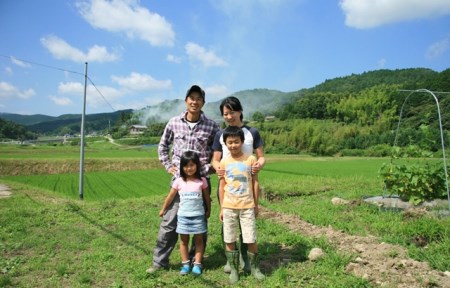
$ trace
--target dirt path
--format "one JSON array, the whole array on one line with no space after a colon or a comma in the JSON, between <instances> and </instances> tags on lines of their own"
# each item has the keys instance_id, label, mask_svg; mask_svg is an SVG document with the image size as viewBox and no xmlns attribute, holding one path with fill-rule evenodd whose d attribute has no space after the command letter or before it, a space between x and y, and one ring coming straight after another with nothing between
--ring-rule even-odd
<instances>
[{"instance_id":1,"label":"dirt path","mask_svg":"<svg viewBox=\"0 0 450 288\"><path fill-rule=\"evenodd\" d=\"M347 265L346 272L366 279L377 286L386 287L408 288L435 287L450 288L450 273L432 270L426 262L419 262L408 257L406 249L402 246L389 244L380 242L376 237L353 236L334 229L330 227L319 227L311 224L295 216L272 211L264 207L260 207L260 217L264 218L287 227L291 231L300 233L308 237L326 237L332 246L344 254L358 255L353 261ZM11 196L11 191L9 187L0 183L0 199Z\"/></svg>"},{"instance_id":2,"label":"dirt path","mask_svg":"<svg viewBox=\"0 0 450 288\"><path fill-rule=\"evenodd\" d=\"M0 184L0 199L9 197L12 193L9 187L3 184Z\"/></svg>"},{"instance_id":3,"label":"dirt path","mask_svg":"<svg viewBox=\"0 0 450 288\"><path fill-rule=\"evenodd\" d=\"M110 136L108 135L104 137L112 144L118 146L123 146L115 142L113 138Z\"/></svg>"},{"instance_id":4,"label":"dirt path","mask_svg":"<svg viewBox=\"0 0 450 288\"><path fill-rule=\"evenodd\" d=\"M385 287L411 288L416 287L437 287L450 288L450 273L431 270L427 262L419 262L408 257L406 249L402 246L382 243L375 237L352 236L328 227L321 227L315 226L292 215L287 215L269 210L261 206L260 216L276 223L281 224L289 228L289 230L297 232L309 237L327 237L331 245L340 251L346 254L358 255L346 268L346 273L352 273L357 276L365 278L375 285Z\"/></svg>"}]
</instances>

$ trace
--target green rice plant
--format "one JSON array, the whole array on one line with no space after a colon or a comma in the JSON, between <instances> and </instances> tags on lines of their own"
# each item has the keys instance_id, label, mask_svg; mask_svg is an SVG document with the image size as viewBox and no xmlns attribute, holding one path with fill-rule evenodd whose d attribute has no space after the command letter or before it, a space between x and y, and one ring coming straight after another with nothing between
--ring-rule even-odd
<instances>
[{"instance_id":1,"label":"green rice plant","mask_svg":"<svg viewBox=\"0 0 450 288\"><path fill-rule=\"evenodd\" d=\"M13 190L12 197L0 200L0 270L0 286L23 287L64 287L220 287L228 284L227 275L223 273L224 255L216 193L217 177L211 176L213 198L212 214L209 220L209 234L204 263L205 273L200 278L179 276L179 251L177 246L170 257L171 267L154 275L146 275L145 270L150 264L160 222L158 214L168 189L170 177L162 168L145 170L89 172L85 174L85 201L78 198L78 173L7 176L0 177L0 183L8 184ZM281 196L273 199L261 198L261 205L271 210L298 217L318 226L330 227L355 235L376 235L381 241L402 245L415 260L428 261L433 268L443 271L450 269L447 257L450 247L450 219L423 215L410 218L401 213L384 211L364 201L364 197L382 194L383 183L378 177L377 171L384 159L346 158L320 158L268 156L267 164L260 173L261 186ZM259 253L261 257L261 265L268 279L262 284L243 274L238 286L243 287L357 287L372 287L369 281L344 272L352 256L334 250L325 237L310 238L281 225L272 219L257 219ZM320 247L326 252L325 257L315 263L307 260L308 252L314 247ZM415 245L412 241L416 236L424 237L428 242L426 248ZM349 201L348 205L332 205L331 200L335 196ZM393 252L385 257L395 256ZM301 193L290 194L293 190Z\"/></svg>"},{"instance_id":2,"label":"green rice plant","mask_svg":"<svg viewBox=\"0 0 450 288\"><path fill-rule=\"evenodd\" d=\"M218 220L219 209L217 205L213 205L212 215L209 221L209 234L204 263L204 274L200 277L180 277L178 272L180 258L177 246L170 257L171 267L154 275L145 274L145 270L151 263L151 257L160 221L158 213L167 191L145 197L98 201L83 201L54 198L46 192L32 189L22 184L16 184L14 196L0 203L0 212L4 221L0 230L0 238L3 244L2 253L12 268L0 275L2 285L15 287L43 287L222 287L228 284L228 275L223 273L223 267L225 260L221 235L221 224ZM342 283L343 287L355 287L355 283L366 283L362 287L368 287L367 281L335 270L342 270L342 266L349 261L348 257L337 254L321 240L305 238L301 234L290 231L285 227L261 219L257 221L261 264L268 279L262 284L268 287L286 286L295 288L299 283L306 287L313 287L335 283ZM311 247L321 247L331 254L322 261L311 263L306 260L306 256ZM256 287L262 285L250 276L242 275L238 287ZM21 255L19 261L12 255ZM14 244L19 242L24 242L19 246Z\"/></svg>"},{"instance_id":3,"label":"green rice plant","mask_svg":"<svg viewBox=\"0 0 450 288\"><path fill-rule=\"evenodd\" d=\"M450 270L450 263L445 259L450 247L450 217L438 218L427 214L409 219L399 212L389 212L381 210L376 206L365 202L364 199L369 196L378 196L383 194L383 183L378 177L378 166L386 159L346 159L340 160L332 159L331 161L315 160L306 161L302 160L271 163L270 159L260 176L261 187L272 189L277 197L261 197L262 205L276 211L297 216L313 224L320 226L329 226L347 233L358 235L374 235L380 237L381 241L401 245L408 248L410 255L418 260L427 261L436 269L443 271ZM421 247L416 247L413 240L417 236L424 237L427 241L426 251ZM349 202L347 205L333 205L331 201L332 197L339 197Z\"/></svg>"},{"instance_id":4,"label":"green rice plant","mask_svg":"<svg viewBox=\"0 0 450 288\"><path fill-rule=\"evenodd\" d=\"M86 201L94 201L116 199L136 198L168 191L170 176L164 169L154 169L152 170L144 170L113 172L97 172L85 173L83 196ZM29 186L51 192L65 198L72 199L79 199L79 174L52 174L50 175L12 176L6 176L2 178L5 180L25 184Z\"/></svg>"},{"instance_id":5,"label":"green rice plant","mask_svg":"<svg viewBox=\"0 0 450 288\"><path fill-rule=\"evenodd\" d=\"M0 145L0 159L70 159L80 159L80 147L67 145L51 146L43 145L31 146ZM85 149L85 159L95 158L93 159L106 158L114 159L121 158L157 158L157 146L153 145L146 145L130 147L128 146L117 146L107 142L102 141L98 144L89 143L89 144Z\"/></svg>"}]
</instances>

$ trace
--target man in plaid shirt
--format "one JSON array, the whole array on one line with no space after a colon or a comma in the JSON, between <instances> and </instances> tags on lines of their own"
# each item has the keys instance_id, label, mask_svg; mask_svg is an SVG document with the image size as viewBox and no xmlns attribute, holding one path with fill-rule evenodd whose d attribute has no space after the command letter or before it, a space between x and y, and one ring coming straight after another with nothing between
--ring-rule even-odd
<instances>
[{"instance_id":1,"label":"man in plaid shirt","mask_svg":"<svg viewBox=\"0 0 450 288\"><path fill-rule=\"evenodd\" d=\"M173 174L171 184L179 175L180 158L183 152L188 150L197 152L200 158L201 166L201 175L207 179L209 192L211 191L209 173L211 167L210 163L212 152L211 146L215 135L219 128L218 124L214 121L207 118L201 109L205 103L205 92L198 85L193 85L187 92L185 97L186 111L181 114L170 119L166 126L158 147L159 159L164 166L168 173ZM153 265L147 269L147 273L153 273L163 268L169 268L169 257L175 246L178 236L176 232L177 220L177 214L179 203L178 193L174 200L162 218L158 235L157 243L153 255ZM172 147L172 155L171 160L169 153L171 145Z\"/></svg>"}]
</instances>

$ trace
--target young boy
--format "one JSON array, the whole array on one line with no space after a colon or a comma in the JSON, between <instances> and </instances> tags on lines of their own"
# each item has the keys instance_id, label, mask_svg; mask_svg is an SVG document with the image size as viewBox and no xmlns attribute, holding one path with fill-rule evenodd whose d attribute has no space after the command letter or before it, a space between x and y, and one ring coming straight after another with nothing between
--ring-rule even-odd
<instances>
[{"instance_id":1,"label":"young boy","mask_svg":"<svg viewBox=\"0 0 450 288\"><path fill-rule=\"evenodd\" d=\"M224 226L224 233L225 251L227 259L231 267L231 272L229 277L231 285L235 283L239 280L239 251L236 249L237 221L240 221L244 243L248 244L248 253L251 269L251 273L256 279L261 280L265 279L259 268L257 255L256 232L256 218L258 210L259 184L257 178L252 176L252 165L257 161L254 155L247 155L242 152L242 147L245 137L241 128L234 126L228 126L223 133L223 139L231 155L225 158L220 161L220 168L225 169L225 175L219 179L219 199L221 207L220 218Z\"/></svg>"}]
</instances>

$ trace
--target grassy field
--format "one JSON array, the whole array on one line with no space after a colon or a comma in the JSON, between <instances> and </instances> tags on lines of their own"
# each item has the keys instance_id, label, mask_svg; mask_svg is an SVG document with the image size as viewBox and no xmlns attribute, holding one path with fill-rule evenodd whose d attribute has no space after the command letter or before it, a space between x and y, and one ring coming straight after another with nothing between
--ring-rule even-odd
<instances>
[{"instance_id":1,"label":"grassy field","mask_svg":"<svg viewBox=\"0 0 450 288\"><path fill-rule=\"evenodd\" d=\"M148 276L144 271L150 265L160 220L158 213L168 189L169 177L157 163L155 147L121 148L102 142L89 144L86 150L86 159L92 161L90 171L85 173L84 201L78 199L78 173L73 171L58 173L60 165L76 165L79 152L76 147L53 146L33 147L0 147L0 166L7 167L0 175L0 183L9 185L13 192L12 198L0 199L0 287L222 287L227 285L227 276L222 269L225 262L221 240L217 200L213 194L213 211L209 223L209 238L204 262L205 272L200 278L178 276L179 256L177 247L171 257L172 269ZM450 271L450 219L422 215L409 220L397 212L387 212L361 201L363 197L381 195L384 189L376 171L388 159L344 158L316 158L301 156L268 156L267 164L260 176L264 194L260 204L271 210L297 216L315 225L328 226L356 235L374 235L386 242L405 246L411 258L428 262L435 270ZM325 238L312 238L306 237L268 219L259 219L257 224L259 250L267 279L262 284L247 276L242 276L239 287L377 287L368 280L345 273L345 267L354 256L336 251ZM307 261L307 256L312 247L321 247L326 253L325 257L316 262ZM429 244L425 248L413 245L410 240L417 235L425 236ZM340 197L358 204L349 206L334 206L330 200L334 197ZM281 255L289 255L289 263L280 262ZM14 165L22 167L13 174L8 172ZM217 178L212 176L212 186L217 187Z\"/></svg>"}]
</instances>

